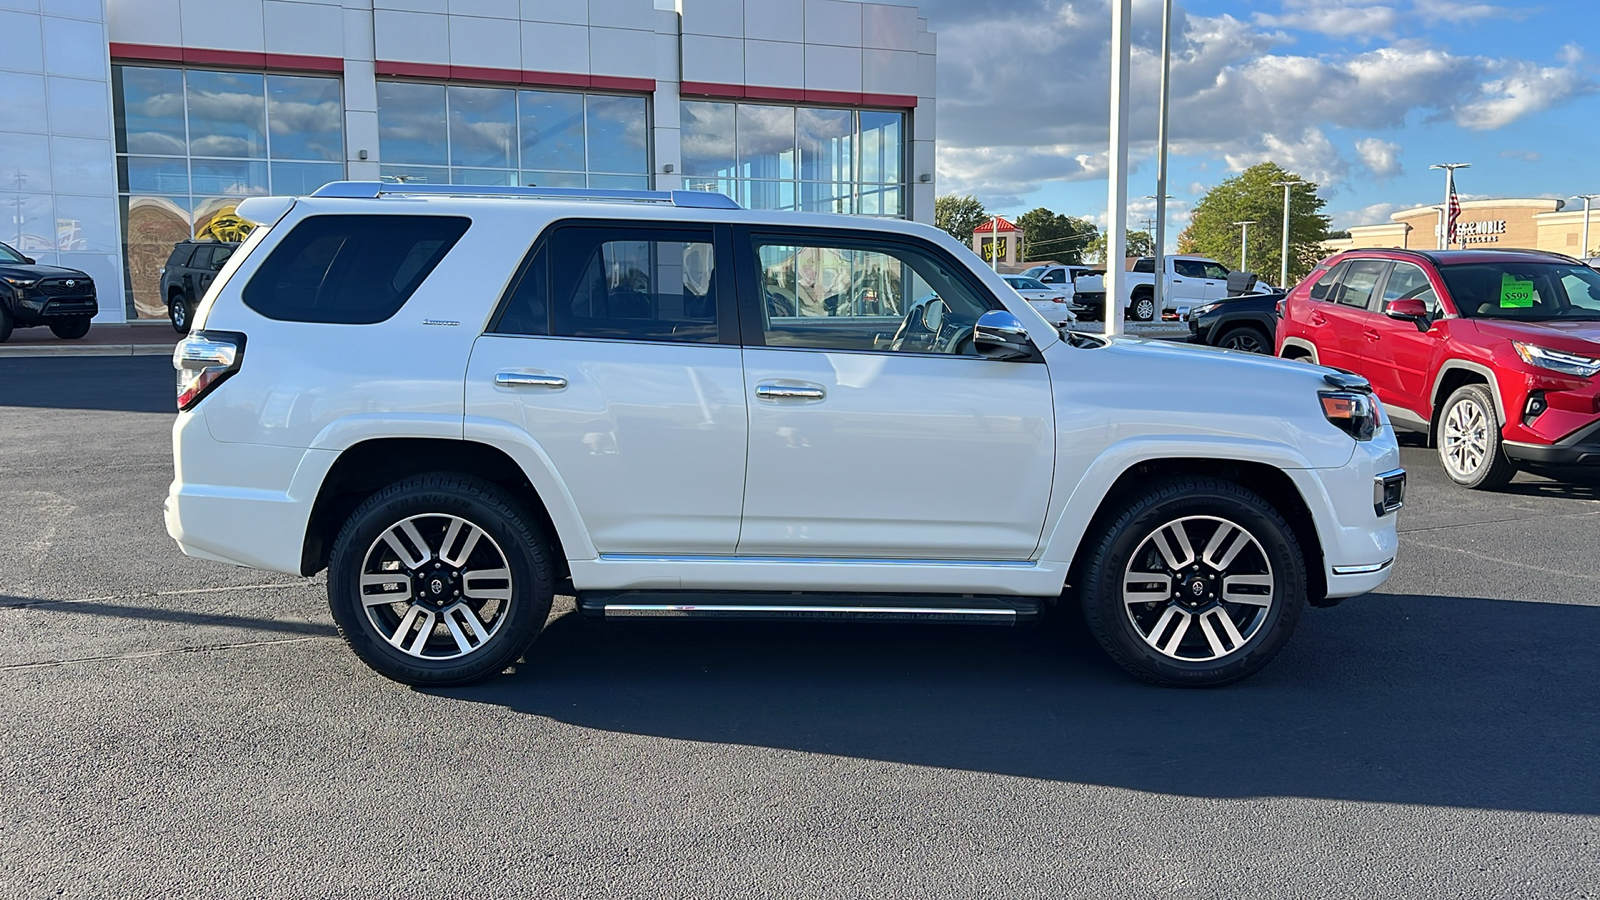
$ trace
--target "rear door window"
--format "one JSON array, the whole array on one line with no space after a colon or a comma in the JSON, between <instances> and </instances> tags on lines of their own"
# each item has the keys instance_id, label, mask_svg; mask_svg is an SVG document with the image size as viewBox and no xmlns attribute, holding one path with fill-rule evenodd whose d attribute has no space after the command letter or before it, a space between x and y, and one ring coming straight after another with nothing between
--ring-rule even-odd
<instances>
[{"instance_id":1,"label":"rear door window","mask_svg":"<svg viewBox=\"0 0 1600 900\"><path fill-rule=\"evenodd\" d=\"M1364 309L1370 306L1374 291L1389 262L1380 260L1359 260L1352 262L1340 280L1337 301L1342 305Z\"/></svg>"},{"instance_id":2,"label":"rear door window","mask_svg":"<svg viewBox=\"0 0 1600 900\"><path fill-rule=\"evenodd\" d=\"M187 266L196 249L194 245L184 244L178 244L174 248L166 264L167 268L181 268Z\"/></svg>"},{"instance_id":3,"label":"rear door window","mask_svg":"<svg viewBox=\"0 0 1600 900\"><path fill-rule=\"evenodd\" d=\"M244 303L260 314L276 320L338 324L374 324L396 314L471 225L469 218L452 216L370 215L316 215L302 221L276 246L243 290Z\"/></svg>"},{"instance_id":4,"label":"rear door window","mask_svg":"<svg viewBox=\"0 0 1600 900\"><path fill-rule=\"evenodd\" d=\"M718 344L722 339L718 316L719 273L712 228L640 228L566 227L557 231L550 245L550 282L552 335L566 337Z\"/></svg>"}]
</instances>

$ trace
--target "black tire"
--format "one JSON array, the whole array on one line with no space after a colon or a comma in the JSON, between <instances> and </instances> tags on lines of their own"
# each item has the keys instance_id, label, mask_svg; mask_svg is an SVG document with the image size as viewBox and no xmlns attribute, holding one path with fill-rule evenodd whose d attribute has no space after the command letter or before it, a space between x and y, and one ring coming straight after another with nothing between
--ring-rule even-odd
<instances>
[{"instance_id":1,"label":"black tire","mask_svg":"<svg viewBox=\"0 0 1600 900\"><path fill-rule=\"evenodd\" d=\"M75 340L83 338L89 331L91 326L91 316L71 316L51 320L48 327L56 337L65 340Z\"/></svg>"},{"instance_id":2,"label":"black tire","mask_svg":"<svg viewBox=\"0 0 1600 900\"><path fill-rule=\"evenodd\" d=\"M1157 315L1152 291L1143 290L1132 293L1129 309L1128 318L1134 321L1147 322L1154 321Z\"/></svg>"},{"instance_id":3,"label":"black tire","mask_svg":"<svg viewBox=\"0 0 1600 900\"><path fill-rule=\"evenodd\" d=\"M1169 686L1212 687L1240 680L1263 668L1287 643L1306 604L1306 561L1290 526L1269 503L1250 490L1226 480L1197 476L1162 479L1126 499L1098 536L1086 537L1086 554L1077 583L1085 621L1105 652L1126 671L1148 682ZM1153 544L1158 530L1168 535L1174 522L1185 528L1195 565L1179 567L1164 595L1156 582L1136 582L1129 574L1171 561ZM1264 569L1269 582L1263 602L1229 603L1214 595L1228 596L1221 586L1250 568ZM1225 524L1247 533L1254 541L1230 556L1235 531L1212 554L1207 537L1216 535ZM1151 588L1150 596L1170 599L1139 603L1124 598L1125 586ZM1232 642L1217 615L1227 615L1241 642ZM1203 589L1188 593L1195 581L1215 591L1210 600ZM1155 646L1170 640L1174 655ZM1200 560L1226 562L1220 569L1207 565ZM1232 647L1211 641L1218 634ZM1166 542L1177 551L1176 534Z\"/></svg>"},{"instance_id":4,"label":"black tire","mask_svg":"<svg viewBox=\"0 0 1600 900\"><path fill-rule=\"evenodd\" d=\"M1215 344L1222 348L1269 355L1273 354L1273 341L1271 336L1258 326L1250 325L1238 325L1230 328L1221 335Z\"/></svg>"},{"instance_id":5,"label":"black tire","mask_svg":"<svg viewBox=\"0 0 1600 900\"><path fill-rule=\"evenodd\" d=\"M1480 384L1469 384L1455 390L1440 409L1437 427L1437 446L1442 467L1453 482L1468 488L1487 490L1500 488L1509 483L1517 472L1517 466L1504 454L1494 398L1487 386ZM1456 435L1457 422L1462 430Z\"/></svg>"},{"instance_id":6,"label":"black tire","mask_svg":"<svg viewBox=\"0 0 1600 900\"><path fill-rule=\"evenodd\" d=\"M8 340L12 333L14 328L14 323L12 313L2 304L0 304L0 344Z\"/></svg>"},{"instance_id":7,"label":"black tire","mask_svg":"<svg viewBox=\"0 0 1600 900\"><path fill-rule=\"evenodd\" d=\"M329 565L328 586L330 609L339 630L356 655L384 677L413 686L462 685L505 670L541 632L551 608L554 586L551 552L532 515L505 491L487 481L451 472L409 477L372 495L351 514L334 543ZM445 547L450 516L482 530L483 536L458 567L460 587L470 596L451 601L448 585L442 593L435 584L432 595L442 608L410 600L414 596L429 598L428 577L435 574L453 547L463 547L470 532ZM407 569L382 536L409 521L428 543L430 532L442 546L416 568ZM385 593L389 586L363 585L362 574L388 574L387 563L372 563L382 555L395 555L396 582L406 591L394 602L368 605L362 600L369 587ZM488 565L477 573L496 571L496 555L502 559L510 583L487 590L508 593L506 601L469 599L473 589L467 587L474 565ZM470 649L463 637L470 629L461 608L475 605L474 619L488 634ZM391 635L379 632L379 622L402 644L413 643L414 654L390 642ZM414 542L406 541L414 556L420 557ZM455 578L445 569L447 583Z\"/></svg>"},{"instance_id":8,"label":"black tire","mask_svg":"<svg viewBox=\"0 0 1600 900\"><path fill-rule=\"evenodd\" d=\"M169 298L168 306L169 312L169 319L175 331L180 334L187 334L191 331L193 310L181 293L176 293Z\"/></svg>"}]
</instances>

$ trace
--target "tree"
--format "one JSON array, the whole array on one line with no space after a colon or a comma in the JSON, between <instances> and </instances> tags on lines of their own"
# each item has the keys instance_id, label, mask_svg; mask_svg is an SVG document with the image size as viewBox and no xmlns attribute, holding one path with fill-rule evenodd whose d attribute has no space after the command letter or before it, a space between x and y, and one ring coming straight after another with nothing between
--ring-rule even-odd
<instances>
[{"instance_id":1,"label":"tree","mask_svg":"<svg viewBox=\"0 0 1600 900\"><path fill-rule=\"evenodd\" d=\"M1126 233L1126 257L1153 256L1155 244L1153 236L1147 231L1130 231ZM1086 250L1086 255L1098 264L1106 265L1107 235L1101 233Z\"/></svg>"},{"instance_id":2,"label":"tree","mask_svg":"<svg viewBox=\"0 0 1600 900\"><path fill-rule=\"evenodd\" d=\"M1272 162L1263 162L1215 186L1196 204L1189 227L1179 241L1196 251L1230 265L1240 257L1241 227L1234 222L1254 220L1249 229L1248 267L1275 280L1280 272L1284 189L1274 183L1301 179ZM1319 196L1317 183L1308 183L1291 188L1289 273L1291 285L1310 272L1325 254L1321 245L1330 238L1328 217L1320 213L1326 202Z\"/></svg>"},{"instance_id":3,"label":"tree","mask_svg":"<svg viewBox=\"0 0 1600 900\"><path fill-rule=\"evenodd\" d=\"M1084 219L1058 214L1041 207L1019 216L1015 223L1024 233L1024 261L1054 260L1068 264L1081 264L1088 249L1098 237L1099 232L1094 224Z\"/></svg>"},{"instance_id":4,"label":"tree","mask_svg":"<svg viewBox=\"0 0 1600 900\"><path fill-rule=\"evenodd\" d=\"M989 215L982 203L972 196L947 195L936 198L934 224L965 245L971 246L974 230L989 221Z\"/></svg>"}]
</instances>

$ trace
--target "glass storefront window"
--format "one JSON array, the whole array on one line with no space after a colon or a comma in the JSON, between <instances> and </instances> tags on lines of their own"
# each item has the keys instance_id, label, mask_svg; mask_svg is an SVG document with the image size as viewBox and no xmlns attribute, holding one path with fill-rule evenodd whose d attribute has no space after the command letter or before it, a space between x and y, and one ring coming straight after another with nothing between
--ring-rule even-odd
<instances>
[{"instance_id":1,"label":"glass storefront window","mask_svg":"<svg viewBox=\"0 0 1600 900\"><path fill-rule=\"evenodd\" d=\"M648 105L644 97L554 91L379 81L380 176L409 183L648 189L651 185L648 145L649 126Z\"/></svg>"},{"instance_id":2,"label":"glass storefront window","mask_svg":"<svg viewBox=\"0 0 1600 900\"><path fill-rule=\"evenodd\" d=\"M904 113L704 101L682 101L680 134L685 188L725 193L747 207L879 216L904 217L905 121Z\"/></svg>"},{"instance_id":3,"label":"glass storefront window","mask_svg":"<svg viewBox=\"0 0 1600 900\"><path fill-rule=\"evenodd\" d=\"M124 240L125 280L130 318L165 318L165 298L159 296L159 272L175 242L191 238L237 236L235 210L241 198L272 193L302 195L345 177L342 90L338 78L142 66L113 66L112 80L118 175Z\"/></svg>"}]
</instances>

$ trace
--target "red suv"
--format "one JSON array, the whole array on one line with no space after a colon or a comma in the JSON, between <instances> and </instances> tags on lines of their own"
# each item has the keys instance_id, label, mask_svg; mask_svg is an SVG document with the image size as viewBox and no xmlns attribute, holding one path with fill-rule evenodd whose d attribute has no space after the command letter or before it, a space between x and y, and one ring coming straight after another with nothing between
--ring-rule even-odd
<instances>
[{"instance_id":1,"label":"red suv","mask_svg":"<svg viewBox=\"0 0 1600 900\"><path fill-rule=\"evenodd\" d=\"M1551 253L1520 250L1409 251L1384 249L1347 251L1325 260L1281 302L1276 335L1277 354L1357 373L1369 379L1393 424L1427 433L1450 478L1473 489L1502 486L1523 466L1600 463L1600 273L1575 259Z\"/></svg>"}]
</instances>

